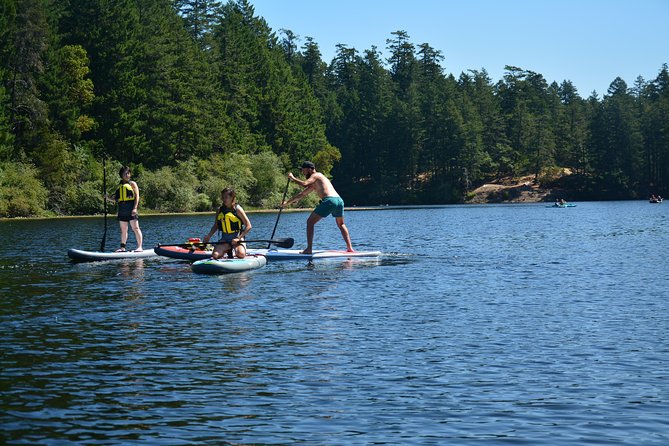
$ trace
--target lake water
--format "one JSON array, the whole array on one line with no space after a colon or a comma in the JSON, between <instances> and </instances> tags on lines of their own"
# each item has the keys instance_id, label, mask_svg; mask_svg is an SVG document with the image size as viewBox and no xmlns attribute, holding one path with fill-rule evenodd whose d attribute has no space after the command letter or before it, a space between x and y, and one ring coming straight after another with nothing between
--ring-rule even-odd
<instances>
[{"instance_id":1,"label":"lake water","mask_svg":"<svg viewBox=\"0 0 669 446\"><path fill-rule=\"evenodd\" d=\"M640 202L587 202L568 209L545 208L544 204L467 206L349 211L345 214L355 248L384 251L381 259L272 262L257 271L223 276L202 276L192 273L187 263L164 258L73 264L65 257L68 247L96 250L102 234L102 218L0 222L0 443L37 445L186 444L527 444L536 445L603 444L669 444L669 278L667 274L669 205ZM205 235L214 220L209 216L145 216L140 219L147 247ZM276 236L296 238L296 247L304 246L306 213L283 213ZM317 224L315 248L344 248L333 218ZM268 238L277 214L251 214L255 237ZM109 218L108 249L118 246L118 224Z\"/></svg>"}]
</instances>

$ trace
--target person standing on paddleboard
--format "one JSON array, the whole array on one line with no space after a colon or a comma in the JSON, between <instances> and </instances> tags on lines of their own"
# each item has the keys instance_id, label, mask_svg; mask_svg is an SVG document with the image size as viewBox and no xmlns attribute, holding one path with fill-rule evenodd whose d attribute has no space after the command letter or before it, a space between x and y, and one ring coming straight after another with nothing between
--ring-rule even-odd
<instances>
[{"instance_id":1,"label":"person standing on paddleboard","mask_svg":"<svg viewBox=\"0 0 669 446\"><path fill-rule=\"evenodd\" d=\"M243 243L244 237L249 233L252 228L251 222L243 209L236 201L236 192L231 188L226 188L221 193L223 205L218 210L216 216L215 221L210 231L203 239L203 243L208 243L211 237L219 230L222 236L219 242L215 246L212 256L213 260L223 257L224 253L234 249L236 257L243 258L246 256L246 249Z\"/></svg>"},{"instance_id":2,"label":"person standing on paddleboard","mask_svg":"<svg viewBox=\"0 0 669 446\"><path fill-rule=\"evenodd\" d=\"M139 189L136 182L130 180L131 172L129 166L122 166L119 172L121 179L119 186L115 194L115 200L118 205L118 211L117 220L119 221L121 233L120 248L115 252L125 252L128 235L128 225L130 225L135 235L137 244L136 252L143 252L143 235L139 226L138 217L139 195Z\"/></svg>"},{"instance_id":3,"label":"person standing on paddleboard","mask_svg":"<svg viewBox=\"0 0 669 446\"><path fill-rule=\"evenodd\" d=\"M282 202L282 208L298 201L310 193L315 191L321 199L319 203L309 217L307 221L307 248L300 253L307 254L311 254L314 234L314 225L323 218L331 215L336 218L336 223L339 228L347 247L347 252L354 252L351 241L349 232L344 222L344 202L334 188L330 180L321 173L317 172L314 163L310 161L305 161L301 166L301 172L307 180L300 180L295 177L292 172L288 174L288 178L301 186L305 189L288 200Z\"/></svg>"}]
</instances>

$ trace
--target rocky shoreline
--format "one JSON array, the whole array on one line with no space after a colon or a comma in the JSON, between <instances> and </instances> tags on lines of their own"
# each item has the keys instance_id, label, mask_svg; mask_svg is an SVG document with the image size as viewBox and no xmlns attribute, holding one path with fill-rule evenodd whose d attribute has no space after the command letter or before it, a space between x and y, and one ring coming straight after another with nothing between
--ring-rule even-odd
<instances>
[{"instance_id":1,"label":"rocky shoreline","mask_svg":"<svg viewBox=\"0 0 669 446\"><path fill-rule=\"evenodd\" d=\"M464 202L473 204L496 203L524 203L549 202L564 197L564 190L557 188L550 188L542 187L534 182L534 176L526 176L518 178L506 178L493 182L484 184L475 189L468 194L468 199Z\"/></svg>"}]
</instances>

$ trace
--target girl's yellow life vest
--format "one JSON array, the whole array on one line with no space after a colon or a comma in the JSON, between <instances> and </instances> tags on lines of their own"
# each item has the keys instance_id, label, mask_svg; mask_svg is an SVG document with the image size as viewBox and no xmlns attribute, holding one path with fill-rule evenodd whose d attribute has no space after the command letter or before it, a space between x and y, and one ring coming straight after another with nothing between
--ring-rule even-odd
<instances>
[{"instance_id":1,"label":"girl's yellow life vest","mask_svg":"<svg viewBox=\"0 0 669 446\"><path fill-rule=\"evenodd\" d=\"M130 201L134 201L135 197L134 191L132 187L129 183L121 183L117 191L117 196L118 202Z\"/></svg>"},{"instance_id":2,"label":"girl's yellow life vest","mask_svg":"<svg viewBox=\"0 0 669 446\"><path fill-rule=\"evenodd\" d=\"M226 208L222 206L219 210L217 218L218 229L222 232L228 234L236 233L241 231L242 227L242 223L241 219L237 215L237 205L235 205L233 209Z\"/></svg>"}]
</instances>

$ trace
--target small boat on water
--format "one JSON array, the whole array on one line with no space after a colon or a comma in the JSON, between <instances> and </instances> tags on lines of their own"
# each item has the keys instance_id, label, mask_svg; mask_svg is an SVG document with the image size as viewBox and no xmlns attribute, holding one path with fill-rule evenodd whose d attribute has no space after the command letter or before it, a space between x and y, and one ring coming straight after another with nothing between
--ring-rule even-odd
<instances>
[{"instance_id":1,"label":"small boat on water","mask_svg":"<svg viewBox=\"0 0 669 446\"><path fill-rule=\"evenodd\" d=\"M649 200L649 203L653 203L654 204L658 203L662 203L663 199L661 196L658 196L652 195Z\"/></svg>"},{"instance_id":2,"label":"small boat on water","mask_svg":"<svg viewBox=\"0 0 669 446\"><path fill-rule=\"evenodd\" d=\"M193 246L189 247L173 245L164 246L158 245L153 248L157 255L176 259L194 261L207 259L211 258L213 252L213 248L204 246Z\"/></svg>"},{"instance_id":3,"label":"small boat on water","mask_svg":"<svg viewBox=\"0 0 669 446\"><path fill-rule=\"evenodd\" d=\"M569 203L568 203L563 199L559 199L555 201L553 205L545 206L548 207L563 208L570 207L574 207L577 205Z\"/></svg>"},{"instance_id":4,"label":"small boat on water","mask_svg":"<svg viewBox=\"0 0 669 446\"><path fill-rule=\"evenodd\" d=\"M545 206L548 208L560 208L575 207L578 205L570 203L558 204L557 203L555 204Z\"/></svg>"}]
</instances>

